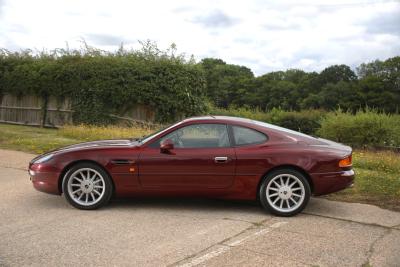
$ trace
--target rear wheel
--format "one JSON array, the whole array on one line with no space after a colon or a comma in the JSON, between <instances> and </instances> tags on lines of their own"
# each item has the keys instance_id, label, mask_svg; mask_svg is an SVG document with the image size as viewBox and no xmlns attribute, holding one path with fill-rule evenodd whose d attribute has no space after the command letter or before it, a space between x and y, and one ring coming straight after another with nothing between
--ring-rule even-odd
<instances>
[{"instance_id":1,"label":"rear wheel","mask_svg":"<svg viewBox=\"0 0 400 267\"><path fill-rule=\"evenodd\" d=\"M112 194L112 183L108 174L100 167L92 163L81 163L72 167L66 174L63 181L62 187L65 197L70 204L77 208L89 210L90 209L96 209L108 203Z\"/></svg>"},{"instance_id":2,"label":"rear wheel","mask_svg":"<svg viewBox=\"0 0 400 267\"><path fill-rule=\"evenodd\" d=\"M305 208L310 198L311 192L310 186L303 174L295 170L289 169L282 169L271 172L267 175L260 186L259 198L262 205L267 211L279 216L292 216L297 214Z\"/></svg>"}]
</instances>

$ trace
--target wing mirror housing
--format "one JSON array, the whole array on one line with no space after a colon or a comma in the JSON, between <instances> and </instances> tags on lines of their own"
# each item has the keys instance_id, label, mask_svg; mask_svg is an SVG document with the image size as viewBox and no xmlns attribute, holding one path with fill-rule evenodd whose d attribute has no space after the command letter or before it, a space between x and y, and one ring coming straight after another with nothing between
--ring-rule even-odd
<instances>
[{"instance_id":1,"label":"wing mirror housing","mask_svg":"<svg viewBox=\"0 0 400 267\"><path fill-rule=\"evenodd\" d=\"M160 151L163 153L167 153L174 149L174 144L171 139L167 139L163 140L160 144Z\"/></svg>"}]
</instances>

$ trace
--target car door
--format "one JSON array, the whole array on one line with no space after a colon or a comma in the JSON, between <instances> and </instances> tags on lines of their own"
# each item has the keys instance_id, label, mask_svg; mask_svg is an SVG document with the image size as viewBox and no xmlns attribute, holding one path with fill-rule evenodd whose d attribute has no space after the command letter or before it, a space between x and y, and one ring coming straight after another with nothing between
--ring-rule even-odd
<instances>
[{"instance_id":1,"label":"car door","mask_svg":"<svg viewBox=\"0 0 400 267\"><path fill-rule=\"evenodd\" d=\"M209 123L203 123L184 126L162 137L143 149L139 159L139 176L140 182L143 187L158 187L180 189L202 189L207 188L216 189L227 188L232 185L235 174L235 167L236 157L229 138L228 129L226 124ZM166 152L160 150L160 143L167 139L173 142L174 148Z\"/></svg>"}]
</instances>

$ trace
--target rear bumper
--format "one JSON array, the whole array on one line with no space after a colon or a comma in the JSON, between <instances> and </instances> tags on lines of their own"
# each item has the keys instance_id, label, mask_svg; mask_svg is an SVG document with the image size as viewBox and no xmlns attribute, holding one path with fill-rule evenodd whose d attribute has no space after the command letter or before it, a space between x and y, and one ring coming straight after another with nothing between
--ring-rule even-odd
<instances>
[{"instance_id":1,"label":"rear bumper","mask_svg":"<svg viewBox=\"0 0 400 267\"><path fill-rule=\"evenodd\" d=\"M352 186L354 182L355 175L354 170L346 170L346 171L326 173L315 173L310 175L313 182L314 190L313 194L317 196L319 195L323 195L336 192Z\"/></svg>"},{"instance_id":2,"label":"rear bumper","mask_svg":"<svg viewBox=\"0 0 400 267\"><path fill-rule=\"evenodd\" d=\"M58 178L60 174L61 173L55 172L40 171L41 168L37 168L33 167L36 165L34 165L30 167L28 172L32 183L34 188L39 191L51 194L61 195L59 188L58 183Z\"/></svg>"}]
</instances>

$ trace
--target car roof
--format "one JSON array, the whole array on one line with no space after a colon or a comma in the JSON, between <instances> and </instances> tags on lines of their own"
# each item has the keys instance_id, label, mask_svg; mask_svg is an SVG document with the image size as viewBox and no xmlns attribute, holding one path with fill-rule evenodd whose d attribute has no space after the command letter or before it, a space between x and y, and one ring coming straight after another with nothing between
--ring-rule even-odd
<instances>
[{"instance_id":1,"label":"car roof","mask_svg":"<svg viewBox=\"0 0 400 267\"><path fill-rule=\"evenodd\" d=\"M184 122L196 122L204 120L210 121L211 120L216 120L219 122L227 122L225 123L234 122L240 124L249 126L254 129L258 129L264 132L266 128L270 131L278 132L282 134L292 136L296 136L297 138L301 137L309 139L310 138L315 139L315 138L306 134L289 129L265 122L244 118L239 117L223 116L217 116L209 115L207 116L192 117L181 121Z\"/></svg>"},{"instance_id":2,"label":"car roof","mask_svg":"<svg viewBox=\"0 0 400 267\"><path fill-rule=\"evenodd\" d=\"M245 122L249 123L253 121L251 119L241 118L240 117L224 116L208 115L206 116L191 117L184 120L186 122L192 121L211 120L215 119L216 120L228 121L239 122Z\"/></svg>"}]
</instances>

